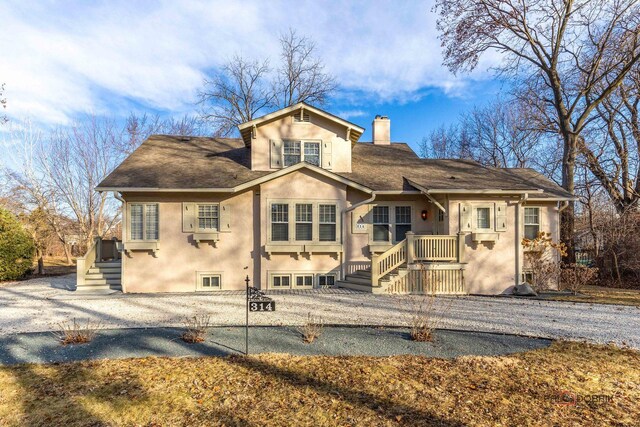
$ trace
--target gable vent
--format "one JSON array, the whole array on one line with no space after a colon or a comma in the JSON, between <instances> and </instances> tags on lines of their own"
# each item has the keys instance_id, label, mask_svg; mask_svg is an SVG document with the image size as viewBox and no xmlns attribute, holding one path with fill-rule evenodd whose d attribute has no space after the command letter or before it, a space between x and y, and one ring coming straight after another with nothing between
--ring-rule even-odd
<instances>
[{"instance_id":1,"label":"gable vent","mask_svg":"<svg viewBox=\"0 0 640 427\"><path fill-rule=\"evenodd\" d=\"M308 122L306 123L310 122L310 117L308 112L303 110L296 112L293 116L293 121L297 123Z\"/></svg>"}]
</instances>

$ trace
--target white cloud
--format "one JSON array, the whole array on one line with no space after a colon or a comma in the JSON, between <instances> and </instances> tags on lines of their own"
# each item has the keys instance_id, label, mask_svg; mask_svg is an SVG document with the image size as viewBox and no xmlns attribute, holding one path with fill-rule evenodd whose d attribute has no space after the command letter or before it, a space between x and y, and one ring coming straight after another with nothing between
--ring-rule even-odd
<instances>
[{"instance_id":1,"label":"white cloud","mask_svg":"<svg viewBox=\"0 0 640 427\"><path fill-rule=\"evenodd\" d=\"M238 51L248 56L277 58L279 34L291 27L313 38L330 72L334 73L345 90L344 97L353 96L354 106L366 99L401 102L418 97L425 89L436 88L454 96L463 92L467 81L453 76L441 66L441 54L430 3L417 2L337 2L332 5L325 2L278 1L274 2L167 1L161 3L120 1L88 2L3 2L0 6L0 14L3 18L3 35L0 40L3 59L0 63L0 82L7 83L8 113L14 117L28 116L47 124L66 123L77 114L86 112L122 114L136 106L178 113L192 110L195 96L207 71L216 68Z\"/></svg>"}]
</instances>

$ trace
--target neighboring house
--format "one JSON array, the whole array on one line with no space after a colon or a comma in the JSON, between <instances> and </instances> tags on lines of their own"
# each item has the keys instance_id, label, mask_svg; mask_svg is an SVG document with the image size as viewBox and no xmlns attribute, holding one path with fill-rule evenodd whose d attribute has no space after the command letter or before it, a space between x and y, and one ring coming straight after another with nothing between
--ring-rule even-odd
<instances>
[{"instance_id":1,"label":"neighboring house","mask_svg":"<svg viewBox=\"0 0 640 427\"><path fill-rule=\"evenodd\" d=\"M374 292L420 292L426 284L437 293L504 293L522 280L522 238L546 230L558 238L559 208L572 196L548 179L531 169L495 169L465 160L422 160L405 143L391 143L389 118L377 116L373 122L373 143L358 142L365 129L312 106L300 103L240 125L240 139L156 135L149 138L100 184L97 190L114 192L123 203L123 238L120 261L111 246L106 257L99 241L79 264L78 287L113 285L127 292L182 292L244 289L247 274L253 285L265 289L309 289L317 287L338 286Z\"/></svg>"}]
</instances>

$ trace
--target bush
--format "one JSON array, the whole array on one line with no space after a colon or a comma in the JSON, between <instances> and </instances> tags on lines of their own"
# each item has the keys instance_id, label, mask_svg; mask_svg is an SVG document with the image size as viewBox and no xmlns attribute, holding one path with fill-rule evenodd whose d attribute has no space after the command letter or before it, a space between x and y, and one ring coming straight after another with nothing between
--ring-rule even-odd
<instances>
[{"instance_id":1,"label":"bush","mask_svg":"<svg viewBox=\"0 0 640 427\"><path fill-rule=\"evenodd\" d=\"M554 284L558 284L560 277L560 257L567 255L565 243L554 242L550 233L540 232L535 239L530 239L524 238L521 243L524 250L524 254L525 268L529 270L533 273L529 283L536 292L547 290Z\"/></svg>"},{"instance_id":2,"label":"bush","mask_svg":"<svg viewBox=\"0 0 640 427\"><path fill-rule=\"evenodd\" d=\"M309 344L314 342L318 338L319 338L323 331L324 321L320 318L316 318L312 317L310 313L308 313L307 320L304 325L299 328L299 331L303 338L303 342Z\"/></svg>"},{"instance_id":3,"label":"bush","mask_svg":"<svg viewBox=\"0 0 640 427\"><path fill-rule=\"evenodd\" d=\"M12 214L0 207L0 280L14 280L22 278L31 270L35 253L35 245L32 238Z\"/></svg>"},{"instance_id":4,"label":"bush","mask_svg":"<svg viewBox=\"0 0 640 427\"><path fill-rule=\"evenodd\" d=\"M208 330L211 326L211 319L209 315L195 315L192 317L186 318L184 322L185 332L181 336L182 340L188 343L200 343L205 341L206 335Z\"/></svg>"},{"instance_id":5,"label":"bush","mask_svg":"<svg viewBox=\"0 0 640 427\"><path fill-rule=\"evenodd\" d=\"M594 282L598 275L598 269L576 264L569 264L564 266L561 271L561 279L562 289L571 291L575 295L584 287Z\"/></svg>"},{"instance_id":6,"label":"bush","mask_svg":"<svg viewBox=\"0 0 640 427\"><path fill-rule=\"evenodd\" d=\"M59 340L62 345L77 344L82 344L91 342L95 337L98 330L102 328L102 322L92 322L89 320L84 324L79 323L75 318L70 322L63 322L59 324L60 330L52 333Z\"/></svg>"}]
</instances>

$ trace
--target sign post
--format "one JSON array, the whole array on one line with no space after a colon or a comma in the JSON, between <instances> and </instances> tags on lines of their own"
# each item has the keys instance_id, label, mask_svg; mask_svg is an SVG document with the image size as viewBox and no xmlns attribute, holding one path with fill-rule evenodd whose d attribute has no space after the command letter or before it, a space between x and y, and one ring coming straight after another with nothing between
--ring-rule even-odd
<instances>
[{"instance_id":1,"label":"sign post","mask_svg":"<svg viewBox=\"0 0 640 427\"><path fill-rule=\"evenodd\" d=\"M245 279L246 287L246 313L245 336L245 355L249 355L248 348L248 341L249 319L249 312L275 312L275 301L267 296L257 288L249 286L250 280L248 274Z\"/></svg>"}]
</instances>

